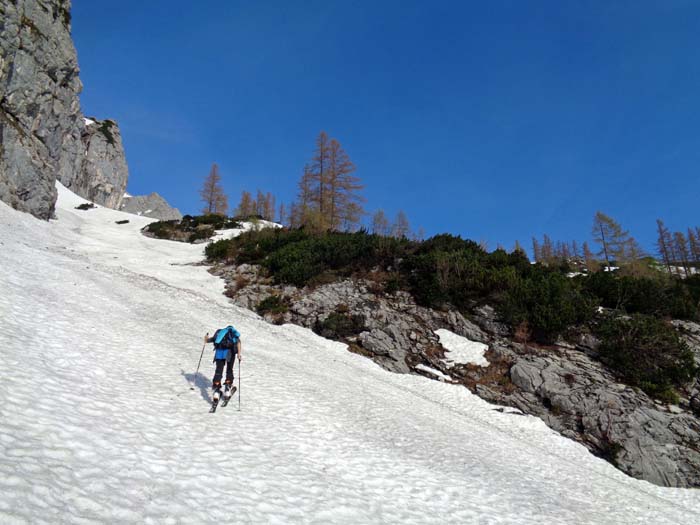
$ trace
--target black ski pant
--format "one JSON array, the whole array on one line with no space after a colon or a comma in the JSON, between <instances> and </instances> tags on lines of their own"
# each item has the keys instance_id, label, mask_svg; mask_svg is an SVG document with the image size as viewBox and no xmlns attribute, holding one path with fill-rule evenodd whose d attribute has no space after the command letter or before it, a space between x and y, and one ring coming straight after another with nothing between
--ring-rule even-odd
<instances>
[{"instance_id":1,"label":"black ski pant","mask_svg":"<svg viewBox=\"0 0 700 525\"><path fill-rule=\"evenodd\" d=\"M223 375L224 365L226 369L226 384L233 384L234 379L233 366L237 352L232 352L229 359L215 359L215 373L213 379L213 387L215 388L221 385L221 380Z\"/></svg>"}]
</instances>

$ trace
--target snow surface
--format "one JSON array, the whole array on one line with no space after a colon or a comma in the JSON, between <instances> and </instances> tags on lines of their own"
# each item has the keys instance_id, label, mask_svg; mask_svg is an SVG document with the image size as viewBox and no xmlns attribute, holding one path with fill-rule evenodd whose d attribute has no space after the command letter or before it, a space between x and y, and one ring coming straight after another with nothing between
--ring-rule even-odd
<instances>
[{"instance_id":1,"label":"snow surface","mask_svg":"<svg viewBox=\"0 0 700 525\"><path fill-rule=\"evenodd\" d=\"M430 374L443 381L452 381L452 378L450 376L446 375L439 370L433 368L423 364L419 364L414 368L421 370Z\"/></svg>"},{"instance_id":2,"label":"snow surface","mask_svg":"<svg viewBox=\"0 0 700 525\"><path fill-rule=\"evenodd\" d=\"M60 187L56 221L44 222L0 204L0 523L302 523L659 524L696 524L700 522L700 491L662 488L626 476L579 445L552 432L537 418L499 412L464 388L414 375L391 374L364 358L297 326L269 326L254 313L232 306L223 294L224 284L200 266L203 246L146 238L138 230L152 220L104 208L82 211L73 209L82 200ZM204 334L231 322L243 335L241 411L236 402L209 415L210 348L206 349L199 375L194 376ZM129 224L114 224L125 217Z\"/></svg>"},{"instance_id":3,"label":"snow surface","mask_svg":"<svg viewBox=\"0 0 700 525\"><path fill-rule=\"evenodd\" d=\"M488 366L489 362L484 355L488 348L486 344L472 341L467 338L458 335L446 329L440 329L434 332L439 336L441 345L447 350L444 361L447 365L464 364L475 364L481 366Z\"/></svg>"},{"instance_id":4,"label":"snow surface","mask_svg":"<svg viewBox=\"0 0 700 525\"><path fill-rule=\"evenodd\" d=\"M212 237L212 241L216 241L230 239L239 236L241 233L252 230L256 230L266 228L282 228L281 224L263 220L259 220L257 223L247 222L241 223L241 228L236 228L220 230L215 230L215 234Z\"/></svg>"},{"instance_id":5,"label":"snow surface","mask_svg":"<svg viewBox=\"0 0 700 525\"><path fill-rule=\"evenodd\" d=\"M91 119L84 117L84 122L86 126L88 125L95 124L95 121Z\"/></svg>"}]
</instances>

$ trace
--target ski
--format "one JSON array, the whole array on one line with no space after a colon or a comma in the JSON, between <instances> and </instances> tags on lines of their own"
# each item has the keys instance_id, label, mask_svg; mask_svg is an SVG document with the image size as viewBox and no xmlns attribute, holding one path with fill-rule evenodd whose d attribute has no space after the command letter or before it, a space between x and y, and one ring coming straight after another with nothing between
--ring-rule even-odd
<instances>
[{"instance_id":1,"label":"ski","mask_svg":"<svg viewBox=\"0 0 700 525\"><path fill-rule=\"evenodd\" d=\"M230 392L230 396L226 397L227 396L224 396L221 406L224 407L228 404L234 393L236 392L237 388L236 386L233 386Z\"/></svg>"},{"instance_id":2,"label":"ski","mask_svg":"<svg viewBox=\"0 0 700 525\"><path fill-rule=\"evenodd\" d=\"M212 401L211 407L209 411L210 413L214 413L216 411L219 400L218 398L217 398Z\"/></svg>"}]
</instances>

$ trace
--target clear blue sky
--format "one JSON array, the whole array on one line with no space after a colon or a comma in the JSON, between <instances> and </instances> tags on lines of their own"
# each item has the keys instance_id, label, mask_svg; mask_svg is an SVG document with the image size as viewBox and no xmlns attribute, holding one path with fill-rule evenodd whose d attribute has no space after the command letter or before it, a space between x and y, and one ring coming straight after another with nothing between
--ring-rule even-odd
<instances>
[{"instance_id":1,"label":"clear blue sky","mask_svg":"<svg viewBox=\"0 0 700 525\"><path fill-rule=\"evenodd\" d=\"M156 191L186 214L199 211L198 191L213 162L218 162L230 203L236 205L242 190L269 190L286 203L292 202L303 166L311 156L316 136L321 129L338 139L351 156L366 187L367 210L384 209L391 218L403 208L414 228L423 227L428 235L449 232L511 248L517 238L529 249L531 237L547 233L556 240L589 240L593 215L598 209L614 217L649 250L653 250L656 217L675 230L700 225L700 2L692 0L578 1L309 1L73 0L73 31L84 87L81 98L84 114L119 121L130 169L129 191L138 194Z\"/></svg>"}]
</instances>

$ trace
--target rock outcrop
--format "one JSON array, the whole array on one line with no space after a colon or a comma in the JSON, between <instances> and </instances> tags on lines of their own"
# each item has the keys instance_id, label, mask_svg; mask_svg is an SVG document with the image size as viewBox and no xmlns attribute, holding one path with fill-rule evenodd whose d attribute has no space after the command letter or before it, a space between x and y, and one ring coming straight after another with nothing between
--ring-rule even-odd
<instances>
[{"instance_id":1,"label":"rock outcrop","mask_svg":"<svg viewBox=\"0 0 700 525\"><path fill-rule=\"evenodd\" d=\"M628 474L662 486L700 487L700 382L688 386L680 406L668 406L655 401L640 390L620 383L596 358L598 342L592 335L583 333L573 342L559 341L557 345L546 347L515 342L509 336L509 330L498 321L494 309L487 306L476 307L468 318L455 311L438 311L418 306L408 293L383 294L370 281L349 279L306 289L273 285L257 266L243 265L237 267L215 266L212 272L225 278L227 295L238 305L254 310L267 297L276 296L284 307L262 314L273 323L290 322L311 328L325 336L346 342L350 350L367 356L393 372L425 374L425 367L441 372L444 378L463 385L490 402L516 408L525 413L539 417L554 430L581 443ZM445 328L468 339L488 344L488 367L466 364L448 365L435 330ZM677 327L694 350L700 364L700 325L676 321Z\"/></svg>"},{"instance_id":2,"label":"rock outcrop","mask_svg":"<svg viewBox=\"0 0 700 525\"><path fill-rule=\"evenodd\" d=\"M85 118L81 137L84 154L78 170L60 175L60 181L70 190L83 197L100 205L119 210L128 180L128 169L119 128L116 122L112 120L99 120L92 118Z\"/></svg>"},{"instance_id":3,"label":"rock outcrop","mask_svg":"<svg viewBox=\"0 0 700 525\"><path fill-rule=\"evenodd\" d=\"M83 124L78 97L82 88L75 49L70 34L70 0L0 0L0 129L0 198L15 208L45 219L52 217L56 197L55 180L74 172L81 162L84 153L81 138Z\"/></svg>"},{"instance_id":4,"label":"rock outcrop","mask_svg":"<svg viewBox=\"0 0 700 525\"><path fill-rule=\"evenodd\" d=\"M125 212L148 217L155 218L161 220L178 220L182 219L182 215L178 209L171 207L158 193L152 193L145 196L131 196L125 195L119 209Z\"/></svg>"},{"instance_id":5,"label":"rock outcrop","mask_svg":"<svg viewBox=\"0 0 700 525\"><path fill-rule=\"evenodd\" d=\"M388 370L400 373L409 373L415 365L428 361L444 352L435 331L443 327L477 341L486 341L487 337L478 327L455 311L441 312L418 306L408 292L398 292L392 295L379 295L372 292L372 282L360 280L345 280L321 286L312 290L299 290L293 287L275 287L260 276L258 266L242 265L234 268L221 267L212 271L225 277L229 296L240 306L255 310L262 300L274 295L283 298L290 307L284 312L263 314L269 321L275 323L289 322L320 331L333 332L334 327L324 325L331 315L343 318L354 316L352 329L342 337L334 337L350 344L352 350L370 357Z\"/></svg>"},{"instance_id":6,"label":"rock outcrop","mask_svg":"<svg viewBox=\"0 0 700 525\"><path fill-rule=\"evenodd\" d=\"M597 361L578 348L553 347L545 349L506 341L491 344L491 354L494 361L511 363L507 375L512 383L508 388L500 388L498 382L491 380L475 389L480 396L491 402L515 407L526 413L539 417L549 426L563 435L581 442L594 453L606 459L628 474L662 486L685 487L700 487L700 421L690 413L678 407L669 407L655 402L640 390L620 383ZM489 372L472 369L472 373L485 377Z\"/></svg>"},{"instance_id":7,"label":"rock outcrop","mask_svg":"<svg viewBox=\"0 0 700 525\"><path fill-rule=\"evenodd\" d=\"M105 206L117 208L123 195L128 172L118 128L113 121L107 120L86 126L80 107L78 96L82 89L76 53L70 34L70 0L0 0L0 170L0 199L14 207L43 219L52 218L56 197L55 181L59 180L66 186L83 197Z\"/></svg>"}]
</instances>

